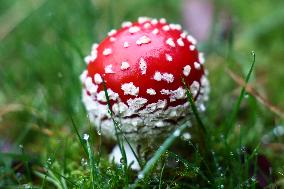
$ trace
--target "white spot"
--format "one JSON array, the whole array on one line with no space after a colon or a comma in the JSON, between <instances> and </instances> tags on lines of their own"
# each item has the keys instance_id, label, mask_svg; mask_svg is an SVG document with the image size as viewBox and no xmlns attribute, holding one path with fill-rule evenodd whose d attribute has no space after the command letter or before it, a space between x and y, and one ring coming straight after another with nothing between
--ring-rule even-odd
<instances>
[{"instance_id":1,"label":"white spot","mask_svg":"<svg viewBox=\"0 0 284 189\"><path fill-rule=\"evenodd\" d=\"M116 94L112 89L107 89L108 97L109 95L110 100L117 100L119 96L117 92Z\"/></svg>"},{"instance_id":2,"label":"white spot","mask_svg":"<svg viewBox=\"0 0 284 189\"><path fill-rule=\"evenodd\" d=\"M105 73L114 73L114 71L112 69L112 65L110 64L111 65L107 65L105 68Z\"/></svg>"},{"instance_id":3,"label":"white spot","mask_svg":"<svg viewBox=\"0 0 284 189\"><path fill-rule=\"evenodd\" d=\"M154 76L154 80L159 81L163 80L162 79L162 76L160 72L155 72Z\"/></svg>"},{"instance_id":4,"label":"white spot","mask_svg":"<svg viewBox=\"0 0 284 189\"><path fill-rule=\"evenodd\" d=\"M147 113L151 113L154 112L157 108L157 103L150 103L152 104L148 104L145 108L145 110Z\"/></svg>"},{"instance_id":5,"label":"white spot","mask_svg":"<svg viewBox=\"0 0 284 189\"><path fill-rule=\"evenodd\" d=\"M167 104L167 100L158 100L157 104L157 108L160 109L164 109L165 108Z\"/></svg>"},{"instance_id":6,"label":"white spot","mask_svg":"<svg viewBox=\"0 0 284 189\"><path fill-rule=\"evenodd\" d=\"M183 42L182 38L180 38L177 40L177 44L180 46L184 46L184 42Z\"/></svg>"},{"instance_id":7,"label":"white spot","mask_svg":"<svg viewBox=\"0 0 284 189\"><path fill-rule=\"evenodd\" d=\"M150 38L146 36L143 36L139 38L136 42L137 46L138 45L146 44L151 42L151 39Z\"/></svg>"},{"instance_id":8,"label":"white spot","mask_svg":"<svg viewBox=\"0 0 284 189\"><path fill-rule=\"evenodd\" d=\"M95 42L92 46L92 51L96 51L99 45L96 43Z\"/></svg>"},{"instance_id":9,"label":"white spot","mask_svg":"<svg viewBox=\"0 0 284 189\"><path fill-rule=\"evenodd\" d=\"M157 108L157 103L152 103L150 104L149 104L143 109L138 113L144 114L148 114L154 112Z\"/></svg>"},{"instance_id":10,"label":"white spot","mask_svg":"<svg viewBox=\"0 0 284 189\"><path fill-rule=\"evenodd\" d=\"M151 24L156 25L158 22L158 20L156 19L152 19L151 22Z\"/></svg>"},{"instance_id":11,"label":"white spot","mask_svg":"<svg viewBox=\"0 0 284 189\"><path fill-rule=\"evenodd\" d=\"M129 47L129 43L128 42L124 42L123 47L125 48Z\"/></svg>"},{"instance_id":12,"label":"white spot","mask_svg":"<svg viewBox=\"0 0 284 189\"><path fill-rule=\"evenodd\" d=\"M102 78L100 74L96 73L94 76L94 80L96 84L101 84L103 82Z\"/></svg>"},{"instance_id":13,"label":"white spot","mask_svg":"<svg viewBox=\"0 0 284 189\"><path fill-rule=\"evenodd\" d=\"M114 37L110 37L110 41L112 42L116 41L116 38Z\"/></svg>"},{"instance_id":14,"label":"white spot","mask_svg":"<svg viewBox=\"0 0 284 189\"><path fill-rule=\"evenodd\" d=\"M154 89L150 88L148 90L147 88L147 92L146 90L147 94L152 95L156 95L156 91Z\"/></svg>"},{"instance_id":15,"label":"white spot","mask_svg":"<svg viewBox=\"0 0 284 189\"><path fill-rule=\"evenodd\" d=\"M106 48L105 50L104 48L103 55L107 56L111 54L112 52L113 51L109 48Z\"/></svg>"},{"instance_id":16,"label":"white spot","mask_svg":"<svg viewBox=\"0 0 284 189\"><path fill-rule=\"evenodd\" d=\"M134 26L129 28L129 32L132 34L140 31L140 28L138 26Z\"/></svg>"},{"instance_id":17,"label":"white spot","mask_svg":"<svg viewBox=\"0 0 284 189\"><path fill-rule=\"evenodd\" d=\"M145 29L149 29L151 26L151 24L149 23L145 23L144 26Z\"/></svg>"},{"instance_id":18,"label":"white spot","mask_svg":"<svg viewBox=\"0 0 284 189\"><path fill-rule=\"evenodd\" d=\"M94 84L91 77L87 77L87 79L85 81L85 86L88 91L92 94L96 94L97 92L98 86Z\"/></svg>"},{"instance_id":19,"label":"white spot","mask_svg":"<svg viewBox=\"0 0 284 189\"><path fill-rule=\"evenodd\" d=\"M205 62L204 54L203 53L199 53L198 58L200 63L202 64L206 63Z\"/></svg>"},{"instance_id":20,"label":"white spot","mask_svg":"<svg viewBox=\"0 0 284 189\"><path fill-rule=\"evenodd\" d=\"M90 55L85 57L84 60L86 64L88 64L96 60L97 56L95 53L94 55Z\"/></svg>"},{"instance_id":21,"label":"white spot","mask_svg":"<svg viewBox=\"0 0 284 189\"><path fill-rule=\"evenodd\" d=\"M178 89L174 90L171 91L171 97L169 98L174 99L185 99L186 97L186 91L187 90L183 89L183 87L179 87Z\"/></svg>"},{"instance_id":22,"label":"white spot","mask_svg":"<svg viewBox=\"0 0 284 189\"><path fill-rule=\"evenodd\" d=\"M100 91L97 95L97 100L103 102L107 102L106 98L105 93L104 91Z\"/></svg>"},{"instance_id":23,"label":"white spot","mask_svg":"<svg viewBox=\"0 0 284 189\"><path fill-rule=\"evenodd\" d=\"M162 18L158 21L162 24L165 24L166 23L166 19L164 18Z\"/></svg>"},{"instance_id":24,"label":"white spot","mask_svg":"<svg viewBox=\"0 0 284 189\"><path fill-rule=\"evenodd\" d=\"M146 62L142 57L139 62L139 67L141 71L142 75L146 74L147 66Z\"/></svg>"},{"instance_id":25,"label":"white spot","mask_svg":"<svg viewBox=\"0 0 284 189\"><path fill-rule=\"evenodd\" d=\"M201 85L204 86L208 86L209 84L209 83L208 79L204 76L202 76L201 79Z\"/></svg>"},{"instance_id":26,"label":"white spot","mask_svg":"<svg viewBox=\"0 0 284 189\"><path fill-rule=\"evenodd\" d=\"M120 103L115 103L112 107L112 109L115 114L122 113L122 114L128 109L127 105L122 102L118 102Z\"/></svg>"},{"instance_id":27,"label":"white spot","mask_svg":"<svg viewBox=\"0 0 284 189\"><path fill-rule=\"evenodd\" d=\"M171 28L167 25L166 25L161 28L165 31L169 31L170 29Z\"/></svg>"},{"instance_id":28,"label":"white spot","mask_svg":"<svg viewBox=\"0 0 284 189\"><path fill-rule=\"evenodd\" d=\"M199 82L195 81L194 80L190 87L191 92L194 98L198 93L200 85Z\"/></svg>"},{"instance_id":29,"label":"white spot","mask_svg":"<svg viewBox=\"0 0 284 189\"><path fill-rule=\"evenodd\" d=\"M171 24L169 25L172 30L181 30L182 29L181 25L177 24Z\"/></svg>"},{"instance_id":30,"label":"white spot","mask_svg":"<svg viewBox=\"0 0 284 189\"><path fill-rule=\"evenodd\" d=\"M124 95L128 95L137 96L139 92L139 87L134 86L133 82L129 82L131 83L126 83L121 85L121 89L124 91Z\"/></svg>"},{"instance_id":31,"label":"white spot","mask_svg":"<svg viewBox=\"0 0 284 189\"><path fill-rule=\"evenodd\" d=\"M129 68L130 66L128 62L124 61L121 63L121 70L125 70Z\"/></svg>"},{"instance_id":32,"label":"white spot","mask_svg":"<svg viewBox=\"0 0 284 189\"><path fill-rule=\"evenodd\" d=\"M132 23L128 21L124 21L126 22L123 22L121 26L124 28L127 27L131 27L132 25Z\"/></svg>"},{"instance_id":33,"label":"white spot","mask_svg":"<svg viewBox=\"0 0 284 189\"><path fill-rule=\"evenodd\" d=\"M159 81L163 80L169 83L172 83L174 80L174 76L172 74L166 73L161 74L160 72L155 72L154 76L154 80Z\"/></svg>"},{"instance_id":34,"label":"white spot","mask_svg":"<svg viewBox=\"0 0 284 189\"><path fill-rule=\"evenodd\" d=\"M83 139L87 141L89 139L89 135L88 134L84 134L83 137Z\"/></svg>"},{"instance_id":35,"label":"white spot","mask_svg":"<svg viewBox=\"0 0 284 189\"><path fill-rule=\"evenodd\" d=\"M138 19L138 23L141 24L142 24L150 19L147 17L139 17Z\"/></svg>"},{"instance_id":36,"label":"white spot","mask_svg":"<svg viewBox=\"0 0 284 189\"><path fill-rule=\"evenodd\" d=\"M188 34L187 39L188 41L194 45L198 44L197 43L197 41L193 36L189 35Z\"/></svg>"},{"instance_id":37,"label":"white spot","mask_svg":"<svg viewBox=\"0 0 284 189\"><path fill-rule=\"evenodd\" d=\"M116 93L110 89L107 89L107 93L109 97L110 100L117 100L119 96L118 93ZM105 91L100 91L97 95L97 100L103 102L107 102L106 95L105 96Z\"/></svg>"},{"instance_id":38,"label":"white spot","mask_svg":"<svg viewBox=\"0 0 284 189\"><path fill-rule=\"evenodd\" d=\"M168 73L164 73L163 75L162 73L162 80L167 81L165 82L172 83L174 80L174 76L173 75Z\"/></svg>"},{"instance_id":39,"label":"white spot","mask_svg":"<svg viewBox=\"0 0 284 189\"><path fill-rule=\"evenodd\" d=\"M183 73L186 77L189 76L191 69L190 65L186 65L183 69Z\"/></svg>"},{"instance_id":40,"label":"white spot","mask_svg":"<svg viewBox=\"0 0 284 189\"><path fill-rule=\"evenodd\" d=\"M185 30L180 36L185 39L187 36L188 34Z\"/></svg>"},{"instance_id":41,"label":"white spot","mask_svg":"<svg viewBox=\"0 0 284 189\"><path fill-rule=\"evenodd\" d=\"M112 36L116 34L117 32L117 31L113 29L113 31L112 29L109 33L108 31L108 36Z\"/></svg>"},{"instance_id":42,"label":"white spot","mask_svg":"<svg viewBox=\"0 0 284 189\"><path fill-rule=\"evenodd\" d=\"M128 98L127 103L129 107L132 111L136 111L143 107L147 102L148 100L144 98L138 97L140 98L129 99Z\"/></svg>"},{"instance_id":43,"label":"white spot","mask_svg":"<svg viewBox=\"0 0 284 189\"><path fill-rule=\"evenodd\" d=\"M168 38L166 42L166 44L167 44L172 47L175 47L175 44L172 38Z\"/></svg>"},{"instance_id":44,"label":"white spot","mask_svg":"<svg viewBox=\"0 0 284 189\"><path fill-rule=\"evenodd\" d=\"M163 95L170 95L171 93L171 91L167 89L163 89L159 92Z\"/></svg>"},{"instance_id":45,"label":"white spot","mask_svg":"<svg viewBox=\"0 0 284 189\"><path fill-rule=\"evenodd\" d=\"M85 81L87 77L88 71L86 70L84 70L80 76L80 81L83 83L85 83Z\"/></svg>"},{"instance_id":46,"label":"white spot","mask_svg":"<svg viewBox=\"0 0 284 189\"><path fill-rule=\"evenodd\" d=\"M166 56L166 60L170 62L174 60L173 59L171 55L167 54L164 56Z\"/></svg>"},{"instance_id":47,"label":"white spot","mask_svg":"<svg viewBox=\"0 0 284 189\"><path fill-rule=\"evenodd\" d=\"M193 51L196 49L195 45L190 45L189 48L192 52Z\"/></svg>"},{"instance_id":48,"label":"white spot","mask_svg":"<svg viewBox=\"0 0 284 189\"><path fill-rule=\"evenodd\" d=\"M153 30L152 33L156 35L160 32L159 31L157 28Z\"/></svg>"},{"instance_id":49,"label":"white spot","mask_svg":"<svg viewBox=\"0 0 284 189\"><path fill-rule=\"evenodd\" d=\"M175 26L177 30L182 30L182 29L181 25L177 24Z\"/></svg>"},{"instance_id":50,"label":"white spot","mask_svg":"<svg viewBox=\"0 0 284 189\"><path fill-rule=\"evenodd\" d=\"M201 65L197 62L194 62L194 65L195 69L200 70L201 69Z\"/></svg>"}]
</instances>

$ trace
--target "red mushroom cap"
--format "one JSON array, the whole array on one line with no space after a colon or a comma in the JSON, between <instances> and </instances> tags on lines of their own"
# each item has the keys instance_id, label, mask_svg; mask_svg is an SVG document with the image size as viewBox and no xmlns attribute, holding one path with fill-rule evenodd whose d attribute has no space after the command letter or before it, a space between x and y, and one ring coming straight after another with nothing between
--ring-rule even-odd
<instances>
[{"instance_id":1,"label":"red mushroom cap","mask_svg":"<svg viewBox=\"0 0 284 189\"><path fill-rule=\"evenodd\" d=\"M125 133L142 132L146 133L153 128L174 125L188 114L188 105L182 79L184 78L196 101L200 102L198 107L204 110L203 101L207 100L209 88L205 73L203 66L204 60L202 53L199 53L196 47L196 40L185 32L183 32L181 26L176 24L167 24L165 19L158 20L141 17L136 23L124 22L121 29L110 31L107 37L98 45L94 45L91 54L85 58L88 67L81 77L84 87L83 99L91 118L96 125L101 125L104 132L112 136L114 131L109 128L103 128L112 123L107 111L105 94L102 82L103 77L107 87L111 106L114 113L120 115L125 124ZM172 130L168 128L165 130Z\"/></svg>"}]
</instances>

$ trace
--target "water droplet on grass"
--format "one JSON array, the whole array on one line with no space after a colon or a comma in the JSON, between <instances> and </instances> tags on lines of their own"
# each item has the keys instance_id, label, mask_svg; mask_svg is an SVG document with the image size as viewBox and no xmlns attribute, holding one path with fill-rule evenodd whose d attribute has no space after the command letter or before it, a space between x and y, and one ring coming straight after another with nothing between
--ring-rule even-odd
<instances>
[{"instance_id":1,"label":"water droplet on grass","mask_svg":"<svg viewBox=\"0 0 284 189\"><path fill-rule=\"evenodd\" d=\"M101 134L101 130L98 130L97 133L100 137Z\"/></svg>"},{"instance_id":2,"label":"water droplet on grass","mask_svg":"<svg viewBox=\"0 0 284 189\"><path fill-rule=\"evenodd\" d=\"M138 179L143 179L144 178L144 174L143 173L139 173L138 175Z\"/></svg>"}]
</instances>

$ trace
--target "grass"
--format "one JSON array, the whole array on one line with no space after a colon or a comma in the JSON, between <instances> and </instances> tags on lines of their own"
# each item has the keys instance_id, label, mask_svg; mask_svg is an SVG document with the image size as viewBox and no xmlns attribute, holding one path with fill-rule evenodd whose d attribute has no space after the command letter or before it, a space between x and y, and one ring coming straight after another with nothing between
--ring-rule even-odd
<instances>
[{"instance_id":1,"label":"grass","mask_svg":"<svg viewBox=\"0 0 284 189\"><path fill-rule=\"evenodd\" d=\"M150 0L140 1L122 0L118 1L106 0L59 1L51 0L27 0L23 2L12 0L2 0L0 4L0 188L140 188L263 188L284 187L284 134L274 128L283 128L283 116L280 110L284 109L284 77L282 64L284 57L283 48L284 38L282 29L284 24L283 15L283 1L279 0L268 1L262 0L248 3L240 0L225 1L219 0L214 1L217 10L225 10L232 16L233 26L227 37L221 36L222 26L218 18L224 13L217 11L209 41L200 44L200 48L206 53L211 89L210 99L205 113L200 114L194 110L194 119L190 128L183 125L170 135L147 162L141 160L140 164L143 169L139 173L128 168L125 156L120 166L108 161L108 155L115 142L104 139L90 124L81 100L81 86L78 78L85 66L83 58L89 51L93 42L100 42L110 29L119 27L123 20L134 20L139 16L165 17L172 22L182 23L182 1L170 0ZM125 137L119 134L119 121L114 125L118 132L121 149L123 152L123 142L127 142ZM183 131L191 133L192 139L184 139ZM195 110L191 95L187 93L192 109ZM89 134L89 139L84 141L84 134ZM251 50L255 52L256 59L250 54Z\"/></svg>"}]
</instances>

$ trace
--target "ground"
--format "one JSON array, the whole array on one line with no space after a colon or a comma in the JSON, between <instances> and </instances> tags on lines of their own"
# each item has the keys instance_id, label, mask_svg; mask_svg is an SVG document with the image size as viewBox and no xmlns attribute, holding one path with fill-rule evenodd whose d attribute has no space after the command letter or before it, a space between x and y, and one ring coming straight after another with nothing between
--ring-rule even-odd
<instances>
[{"instance_id":1,"label":"ground","mask_svg":"<svg viewBox=\"0 0 284 189\"><path fill-rule=\"evenodd\" d=\"M213 13L206 16L209 11L201 9L199 16L188 18L189 4L195 0L145 0L141 1L123 0L83 0L79 1L33 0L18 1L14 0L1 0L0 7L0 188L121 188L125 187L160 188L267 188L284 187L284 128L283 124L284 112L283 62L284 58L284 4L283 0L259 1L231 0L203 1ZM174 133L165 140L166 144L155 153L151 161L141 163L145 166L142 172L136 172L128 168L123 161L120 166L108 161L108 155L114 143L106 139L94 130L90 124L81 100L81 86L79 76L86 66L83 60L90 50L93 43L101 41L111 29L120 27L121 22L126 20L135 21L140 15L158 18L164 17L171 22L180 23L194 33L196 28L192 24L192 19L201 25L209 22L209 28L201 40L199 48L206 53L206 66L209 72L209 78L211 85L211 93L206 112L202 114L196 114L190 130L192 138L190 140L178 137ZM90 135L89 141L83 140L84 133ZM247 87L243 88L247 80Z\"/></svg>"}]
</instances>

